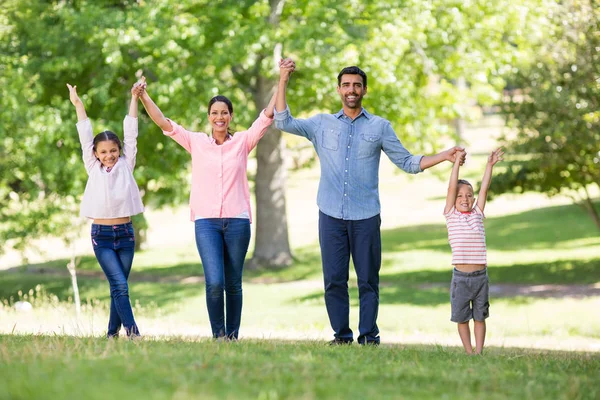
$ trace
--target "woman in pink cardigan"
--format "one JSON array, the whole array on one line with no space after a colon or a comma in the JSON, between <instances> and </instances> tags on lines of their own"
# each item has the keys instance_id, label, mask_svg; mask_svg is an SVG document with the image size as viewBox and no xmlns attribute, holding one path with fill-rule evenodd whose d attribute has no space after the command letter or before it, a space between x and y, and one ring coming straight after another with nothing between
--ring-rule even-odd
<instances>
[{"instance_id":1,"label":"woman in pink cardigan","mask_svg":"<svg viewBox=\"0 0 600 400\"><path fill-rule=\"evenodd\" d=\"M212 128L212 134L189 131L165 116L146 92L144 85L137 85L142 102L151 119L162 129L164 134L171 137L192 155L192 185L190 199L191 220L195 222L196 243L204 271L206 286L206 299L213 337L218 339L237 340L241 320L242 302L242 272L251 234L250 224L252 219L247 171L248 154L257 144L273 121L275 94L248 130L233 133L229 127L233 117L233 105L226 96L214 96L208 103L208 119ZM286 62L279 68L294 68Z\"/></svg>"}]
</instances>

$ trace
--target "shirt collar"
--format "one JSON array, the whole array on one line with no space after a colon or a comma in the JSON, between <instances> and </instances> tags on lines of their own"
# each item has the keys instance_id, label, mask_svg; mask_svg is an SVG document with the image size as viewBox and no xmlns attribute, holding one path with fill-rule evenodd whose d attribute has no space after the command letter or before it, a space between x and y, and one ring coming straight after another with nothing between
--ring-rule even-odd
<instances>
[{"instance_id":1,"label":"shirt collar","mask_svg":"<svg viewBox=\"0 0 600 400\"><path fill-rule=\"evenodd\" d=\"M216 141L212 135L209 137L210 139L211 144L216 144ZM229 133L226 137L226 139L224 143L232 139L232 135L230 134Z\"/></svg>"},{"instance_id":2,"label":"shirt collar","mask_svg":"<svg viewBox=\"0 0 600 400\"><path fill-rule=\"evenodd\" d=\"M367 112L365 108L361 108L361 112L359 114L355 119L357 119L362 115L364 115L367 119L371 119L371 114L368 112ZM338 119L340 119L344 114L343 108L335 114L333 115Z\"/></svg>"}]
</instances>

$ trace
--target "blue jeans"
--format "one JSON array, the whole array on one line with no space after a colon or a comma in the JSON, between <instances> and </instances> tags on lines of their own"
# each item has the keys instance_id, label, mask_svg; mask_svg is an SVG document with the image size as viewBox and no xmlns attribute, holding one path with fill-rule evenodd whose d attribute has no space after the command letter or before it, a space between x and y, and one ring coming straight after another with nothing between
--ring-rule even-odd
<instances>
[{"instance_id":1,"label":"blue jeans","mask_svg":"<svg viewBox=\"0 0 600 400\"><path fill-rule=\"evenodd\" d=\"M206 287L206 301L213 337L217 338L226 336L231 339L237 339L240 325L243 299L242 292L242 276L244 263L250 240L251 233L249 220L241 218L210 218L195 220L195 231L197 248L203 265Z\"/></svg>"},{"instance_id":2,"label":"blue jeans","mask_svg":"<svg viewBox=\"0 0 600 400\"><path fill-rule=\"evenodd\" d=\"M376 323L379 303L379 273L381 265L381 243L380 228L381 220L379 215L363 220L344 220L331 217L319 211L319 234L325 290L325 302L330 322L336 338L349 342L353 341L353 333L349 325L349 296L348 291L349 269L349 261L351 255L357 276L360 306L358 343L362 344L379 343L379 330Z\"/></svg>"},{"instance_id":3,"label":"blue jeans","mask_svg":"<svg viewBox=\"0 0 600 400\"><path fill-rule=\"evenodd\" d=\"M134 319L128 291L128 278L132 265L135 243L134 230L131 222L125 224L115 225L104 225L92 224L91 231L92 245L97 259L109 282L111 298L110 312L107 337L118 336L122 324L125 328L127 335L139 335L139 331Z\"/></svg>"}]
</instances>

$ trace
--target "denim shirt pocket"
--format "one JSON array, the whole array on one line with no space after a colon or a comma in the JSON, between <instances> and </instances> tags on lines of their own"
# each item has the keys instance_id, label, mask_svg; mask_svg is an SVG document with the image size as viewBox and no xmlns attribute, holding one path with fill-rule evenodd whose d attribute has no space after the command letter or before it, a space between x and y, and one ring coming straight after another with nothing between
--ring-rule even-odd
<instances>
[{"instance_id":1,"label":"denim shirt pocket","mask_svg":"<svg viewBox=\"0 0 600 400\"><path fill-rule=\"evenodd\" d=\"M378 151L381 151L381 135L369 133L361 133L358 148L358 159L371 157L377 154Z\"/></svg>"},{"instance_id":2,"label":"denim shirt pocket","mask_svg":"<svg viewBox=\"0 0 600 400\"><path fill-rule=\"evenodd\" d=\"M329 128L325 128L322 132L322 147L329 150L337 151L339 147L340 132L334 129Z\"/></svg>"}]
</instances>

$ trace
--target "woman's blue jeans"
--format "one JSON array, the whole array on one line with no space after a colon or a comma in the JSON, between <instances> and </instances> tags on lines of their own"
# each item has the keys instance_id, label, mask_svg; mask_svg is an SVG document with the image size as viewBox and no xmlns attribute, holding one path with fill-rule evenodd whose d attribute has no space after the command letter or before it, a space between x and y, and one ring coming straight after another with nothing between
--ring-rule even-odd
<instances>
[{"instance_id":1,"label":"woman's blue jeans","mask_svg":"<svg viewBox=\"0 0 600 400\"><path fill-rule=\"evenodd\" d=\"M230 339L237 339L240 325L243 299L242 292L242 277L244 262L247 252L251 235L250 223L248 219L238 218L208 218L195 220L195 231L197 248L203 265L206 285L206 301L213 337L217 338L226 337Z\"/></svg>"},{"instance_id":2,"label":"woman's blue jeans","mask_svg":"<svg viewBox=\"0 0 600 400\"><path fill-rule=\"evenodd\" d=\"M110 312L107 337L118 336L122 324L125 328L127 335L139 335L139 331L134 319L128 291L128 278L132 266L135 245L134 230L131 222L125 224L113 225L104 225L92 224L91 231L92 245L97 259L109 282L111 299Z\"/></svg>"}]
</instances>

